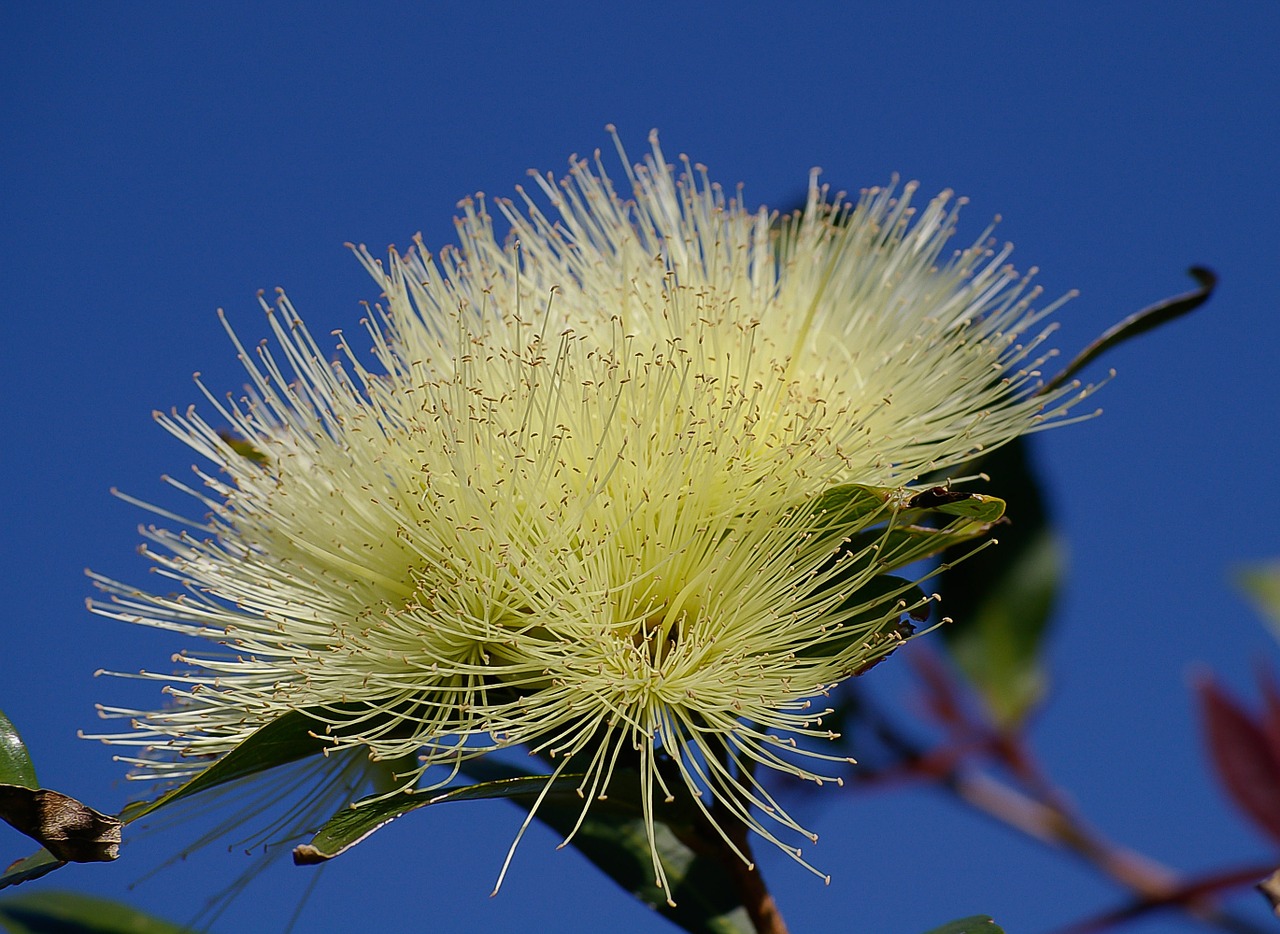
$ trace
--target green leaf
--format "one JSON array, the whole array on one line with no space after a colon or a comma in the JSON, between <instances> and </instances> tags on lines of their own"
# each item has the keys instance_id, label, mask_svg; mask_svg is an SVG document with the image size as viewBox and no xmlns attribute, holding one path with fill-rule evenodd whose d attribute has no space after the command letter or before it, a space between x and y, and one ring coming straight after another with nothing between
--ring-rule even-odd
<instances>
[{"instance_id":1,"label":"green leaf","mask_svg":"<svg viewBox=\"0 0 1280 934\"><path fill-rule=\"evenodd\" d=\"M1241 568L1236 575L1237 583L1246 594L1251 597L1257 607L1267 620L1276 636L1280 639L1280 561Z\"/></svg>"},{"instance_id":2,"label":"green leaf","mask_svg":"<svg viewBox=\"0 0 1280 934\"><path fill-rule=\"evenodd\" d=\"M605 800L593 800L571 844L626 891L691 934L749 934L754 930L746 910L737 899L735 882L722 862L710 855L718 842L701 839L697 829L700 824L696 807L687 796L678 796L673 803L655 802L655 840L658 857L666 872L675 906L668 905L665 894L655 885L649 844L639 800L639 778L633 770L618 770ZM538 807L537 819L566 837L577 823L585 802L575 794L549 797ZM472 777L492 780L524 774L515 768L484 757L463 766ZM533 804L533 796L510 799L526 810Z\"/></svg>"},{"instance_id":3,"label":"green leaf","mask_svg":"<svg viewBox=\"0 0 1280 934\"><path fill-rule=\"evenodd\" d=\"M842 484L829 487L808 503L812 514L824 519L826 525L859 527L874 519L878 514L887 512L893 499L900 491L892 488L875 487L858 484Z\"/></svg>"},{"instance_id":4,"label":"green leaf","mask_svg":"<svg viewBox=\"0 0 1280 934\"><path fill-rule=\"evenodd\" d=\"M524 775L463 786L445 791L405 791L387 796L372 796L338 811L320 829L308 844L295 847L293 854L295 864L301 865L321 863L340 855L398 817L426 806L453 801L536 796L547 786L548 777L544 775ZM583 776L574 774L557 778L550 793L572 791L581 783Z\"/></svg>"},{"instance_id":5,"label":"green leaf","mask_svg":"<svg viewBox=\"0 0 1280 934\"><path fill-rule=\"evenodd\" d=\"M187 934L190 930L143 913L120 903L68 891L43 890L0 900L0 928L11 934Z\"/></svg>"},{"instance_id":6,"label":"green leaf","mask_svg":"<svg viewBox=\"0 0 1280 934\"><path fill-rule=\"evenodd\" d=\"M1029 461L1026 442L1020 439L984 458L980 465L1007 500L1009 521L997 531L998 544L958 561L964 551L953 547L942 558L959 563L944 570L937 585L943 597L942 609L956 623L941 630L953 660L980 695L997 723L1008 728L1018 724L1037 705L1047 690L1048 676L1040 655L1064 569L1064 549L1050 524L1039 484Z\"/></svg>"},{"instance_id":7,"label":"green leaf","mask_svg":"<svg viewBox=\"0 0 1280 934\"><path fill-rule=\"evenodd\" d=\"M869 529L852 536L845 550L856 552L867 549L867 560L874 562L879 573L891 572L987 535L1004 513L1006 503L997 497L935 488L908 497L887 528ZM939 525L936 520L939 515L952 518ZM956 552L949 560L955 560L962 552Z\"/></svg>"},{"instance_id":8,"label":"green leaf","mask_svg":"<svg viewBox=\"0 0 1280 934\"><path fill-rule=\"evenodd\" d=\"M735 898L733 881L719 861L697 854L685 841L694 837L694 809L669 806L655 818L656 845L677 905L672 908L654 882L649 846L638 797L639 778L634 771L618 769L608 798L593 801L571 843L623 888L684 929L697 934L748 934L752 929L746 911ZM462 764L463 772L481 782L440 793L409 792L364 802L336 813L307 845L294 848L295 863L319 863L345 852L391 821L407 813L436 803L504 797L528 811L546 788L550 776L531 773L485 757ZM584 776L576 774L558 776L538 807L536 818L566 837L574 829L586 801L577 793ZM628 794L628 784L637 790Z\"/></svg>"},{"instance_id":9,"label":"green leaf","mask_svg":"<svg viewBox=\"0 0 1280 934\"><path fill-rule=\"evenodd\" d=\"M39 787L31 758L15 726L1 710L0 713L0 783L18 785L28 788L34 789Z\"/></svg>"},{"instance_id":10,"label":"green leaf","mask_svg":"<svg viewBox=\"0 0 1280 934\"><path fill-rule=\"evenodd\" d=\"M121 812L120 817L124 822L129 823L177 801L232 781L323 752L333 746L326 734L325 724L304 711L291 711L260 728L242 743L184 784L155 800L131 804Z\"/></svg>"},{"instance_id":11,"label":"green leaf","mask_svg":"<svg viewBox=\"0 0 1280 934\"><path fill-rule=\"evenodd\" d=\"M66 861L58 859L47 850L42 848L33 855L18 861L9 866L0 877L0 889L19 884L39 878L68 864Z\"/></svg>"},{"instance_id":12,"label":"green leaf","mask_svg":"<svg viewBox=\"0 0 1280 934\"><path fill-rule=\"evenodd\" d=\"M980 915L956 920L935 929L925 932L925 934L1004 934L1003 929L996 925L990 916Z\"/></svg>"}]
</instances>

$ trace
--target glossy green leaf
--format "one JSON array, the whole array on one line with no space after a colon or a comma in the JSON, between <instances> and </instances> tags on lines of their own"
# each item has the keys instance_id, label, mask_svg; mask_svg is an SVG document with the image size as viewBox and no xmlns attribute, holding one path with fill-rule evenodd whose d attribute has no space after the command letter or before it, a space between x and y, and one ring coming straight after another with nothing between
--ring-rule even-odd
<instances>
[{"instance_id":1,"label":"glossy green leaf","mask_svg":"<svg viewBox=\"0 0 1280 934\"><path fill-rule=\"evenodd\" d=\"M28 752L16 728L4 713L0 710L0 783L18 785L32 789L39 788L34 767Z\"/></svg>"},{"instance_id":2,"label":"glossy green leaf","mask_svg":"<svg viewBox=\"0 0 1280 934\"><path fill-rule=\"evenodd\" d=\"M593 800L571 844L626 891L691 934L749 934L754 930L746 910L737 898L735 883L723 863L709 855L717 846L699 832L698 812L692 801L683 796L668 804L658 802L655 817L655 838L658 856L666 872L675 906L670 906L655 883L648 842L639 801L638 776L631 770L618 770L606 800ZM539 806L536 818L566 837L580 818L584 801L575 794L549 797ZM485 757L466 764L465 769L471 777L492 780L524 774L515 768ZM510 799L526 810L533 804L534 796Z\"/></svg>"},{"instance_id":3,"label":"glossy green leaf","mask_svg":"<svg viewBox=\"0 0 1280 934\"><path fill-rule=\"evenodd\" d=\"M1065 563L1063 547L1050 524L1040 486L1029 461L1026 443L1019 439L985 458L980 465L1008 502L1008 521L994 533L998 543L944 570L937 585L943 597L942 609L955 623L942 629L951 657L985 702L996 723L1008 727L1016 725L1037 705L1047 690L1048 676L1040 654L1057 595ZM964 549L953 549L942 556L946 562L960 558Z\"/></svg>"},{"instance_id":4,"label":"glossy green leaf","mask_svg":"<svg viewBox=\"0 0 1280 934\"><path fill-rule=\"evenodd\" d=\"M874 562L879 573L888 573L953 549L943 560L953 560L968 551L953 551L956 547L986 536L1004 514L1005 502L997 497L973 493L951 494L943 500L940 493L927 498L923 492L905 500L886 527L864 530L851 537L846 549L851 552L865 551L865 560ZM925 505L912 505L914 501Z\"/></svg>"},{"instance_id":5,"label":"glossy green leaf","mask_svg":"<svg viewBox=\"0 0 1280 934\"><path fill-rule=\"evenodd\" d=\"M937 928L930 930L925 934L1004 934L1003 929L996 925L990 916L980 915L956 920Z\"/></svg>"},{"instance_id":6,"label":"glossy green leaf","mask_svg":"<svg viewBox=\"0 0 1280 934\"><path fill-rule=\"evenodd\" d=\"M324 862L337 856L361 842L377 830L404 814L431 805L454 801L537 796L547 785L548 778L537 774L493 780L443 791L406 791L387 796L374 796L338 811L321 827L309 844L294 848L294 862L300 865ZM582 775L570 775L557 778L551 793L573 793L583 779Z\"/></svg>"},{"instance_id":7,"label":"glossy green leaf","mask_svg":"<svg viewBox=\"0 0 1280 934\"><path fill-rule=\"evenodd\" d=\"M117 902L68 891L43 890L0 899L0 929L10 934L187 934L190 930L159 919Z\"/></svg>"},{"instance_id":8,"label":"glossy green leaf","mask_svg":"<svg viewBox=\"0 0 1280 934\"><path fill-rule=\"evenodd\" d=\"M1003 513L1004 503L993 496L938 486L922 489L877 487L855 484L843 484L829 488L811 502L811 509L825 518L833 525L859 526L882 518L887 520L896 515L896 525L908 525L920 522L927 514L935 512L988 524L997 521Z\"/></svg>"},{"instance_id":9,"label":"glossy green leaf","mask_svg":"<svg viewBox=\"0 0 1280 934\"><path fill-rule=\"evenodd\" d=\"M824 520L824 524L836 526L858 526L874 520L879 514L888 514L893 497L900 491L891 488L875 487L858 484L840 484L825 490L808 503L811 512Z\"/></svg>"},{"instance_id":10,"label":"glossy green leaf","mask_svg":"<svg viewBox=\"0 0 1280 934\"><path fill-rule=\"evenodd\" d=\"M668 806L667 814L660 813L654 829L659 855L668 876L676 906L670 906L654 882L648 842L638 798L638 778L630 769L615 772L614 789L605 800L594 800L571 843L619 885L687 931L703 934L747 934L753 930L745 910L734 895L733 881L719 861L698 855L684 840L693 837L693 809ZM299 864L319 863L345 852L391 821L410 812L436 803L504 797L528 811L547 786L548 776L530 773L487 757L464 763L463 772L480 783L440 792L406 792L344 809L333 816L307 845L295 848L294 859ZM586 801L578 794L583 775L561 775L542 799L535 817L566 837L578 821ZM629 784L637 787L637 793L627 794Z\"/></svg>"},{"instance_id":11,"label":"glossy green leaf","mask_svg":"<svg viewBox=\"0 0 1280 934\"><path fill-rule=\"evenodd\" d=\"M302 711L291 711L259 729L241 744L184 784L155 800L131 804L121 812L120 817L126 824L175 802L226 783L304 758L322 753L333 744L325 736L325 727L320 721Z\"/></svg>"},{"instance_id":12,"label":"glossy green leaf","mask_svg":"<svg viewBox=\"0 0 1280 934\"><path fill-rule=\"evenodd\" d=\"M68 864L54 856L46 849L42 848L34 854L16 862L9 866L0 877L0 889L19 884L39 878Z\"/></svg>"}]
</instances>

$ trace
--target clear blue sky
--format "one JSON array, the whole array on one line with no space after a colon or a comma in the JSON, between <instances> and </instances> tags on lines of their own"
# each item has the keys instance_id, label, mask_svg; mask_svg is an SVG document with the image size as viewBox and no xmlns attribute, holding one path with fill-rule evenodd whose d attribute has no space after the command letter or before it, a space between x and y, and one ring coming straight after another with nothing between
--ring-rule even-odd
<instances>
[{"instance_id":1,"label":"clear blue sky","mask_svg":"<svg viewBox=\"0 0 1280 934\"><path fill-rule=\"evenodd\" d=\"M683 151L757 202L791 204L816 164L834 186L856 189L899 175L970 196L966 231L974 236L995 213L1021 267L1038 265L1048 294L1082 291L1063 311L1060 344L1072 352L1121 316L1190 285L1184 267L1204 262L1222 274L1221 290L1207 309L1111 356L1118 377L1099 395L1104 417L1041 437L1036 448L1073 553L1073 575L1052 645L1055 692L1033 735L1049 768L1104 831L1183 870L1263 860L1267 847L1222 800L1207 772L1187 684L1196 666L1210 666L1241 692L1251 691L1253 666L1280 653L1227 581L1232 564L1280 553L1276 480L1280 299L1280 5L1273 3L736 3L732 15L685 3L607 4L550 0L534 4L5 4L0 13L0 296L7 349L0 490L7 594L0 654L0 704L23 729L44 782L114 810L130 793L105 747L75 740L76 729L95 727L94 701L143 700L145 688L90 678L97 667L164 669L174 639L87 615L85 568L145 584L135 525L146 517L108 494L109 487L161 500L160 474L185 475L193 456L151 422L150 411L196 401L192 371L223 391L243 383L214 311L223 306L246 340L266 335L254 292L284 285L317 334L354 325L375 289L341 244L448 243L455 201L477 190L508 195L530 167L561 172L569 155L609 144L603 126L613 121L635 155L654 126L671 156ZM910 934L964 913L991 912L1014 934L1036 932L1113 904L1118 892L1076 867L925 792L855 797L832 793L801 810L824 838L811 856L834 875L829 889L779 858L763 864L795 932L837 929ZM501 896L486 897L520 815L502 802L436 808L401 821L328 868L303 918L303 930L661 931L666 927L544 832L528 837ZM160 838L136 844L113 866L73 867L38 884L91 889L184 921L240 858L216 848L127 892L125 887L173 846ZM314 870L280 866L248 892L216 928L223 931L277 931ZM903 680L887 664L870 676L888 699ZM26 854L20 837L0 829L0 861ZM1183 931L1166 918L1130 930ZM1263 918L1255 895L1238 903Z\"/></svg>"}]
</instances>

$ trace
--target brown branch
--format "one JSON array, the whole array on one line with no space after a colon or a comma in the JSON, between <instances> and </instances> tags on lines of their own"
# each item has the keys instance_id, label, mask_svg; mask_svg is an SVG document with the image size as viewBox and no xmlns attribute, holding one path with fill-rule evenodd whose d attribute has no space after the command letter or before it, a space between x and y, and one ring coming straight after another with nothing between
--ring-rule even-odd
<instances>
[{"instance_id":1,"label":"brown branch","mask_svg":"<svg viewBox=\"0 0 1280 934\"><path fill-rule=\"evenodd\" d=\"M1199 920L1229 934L1260 934L1261 928L1217 907L1213 899L1224 890L1257 882L1274 867L1259 870L1255 867L1187 880L1170 868L1111 841L1087 825L1071 807L1065 795L1047 777L1020 735L1001 732L972 716L959 716L944 724L952 742L926 750L901 734L885 715L864 703L864 711L870 714L881 738L901 757L902 767L892 775L878 774L863 782L908 775L938 784L969 807L1048 846L1071 853L1106 876L1123 885L1138 897L1132 904L1086 923L1095 925L1069 929L1061 934L1088 934L1162 907L1180 908ZM978 756L988 757L1006 768L1018 787L964 763Z\"/></svg>"},{"instance_id":2,"label":"brown branch","mask_svg":"<svg viewBox=\"0 0 1280 934\"><path fill-rule=\"evenodd\" d=\"M1092 934L1163 908L1183 908L1207 922L1231 931L1254 932L1262 929L1233 917L1212 913L1206 916L1204 903L1206 899L1223 891L1257 883L1274 870L1274 864L1269 863L1264 865L1250 866L1221 872L1183 883L1162 895L1145 896L1117 909L1074 924L1061 930L1057 934Z\"/></svg>"},{"instance_id":3,"label":"brown branch","mask_svg":"<svg viewBox=\"0 0 1280 934\"><path fill-rule=\"evenodd\" d=\"M765 885L759 866L747 864L730 851L726 853L725 865L736 885L757 934L788 934L788 928L773 897ZM744 855L749 855L745 827L741 840L735 841L744 851Z\"/></svg>"},{"instance_id":4,"label":"brown branch","mask_svg":"<svg viewBox=\"0 0 1280 934\"><path fill-rule=\"evenodd\" d=\"M756 934L790 934L775 900L767 888L761 870L752 857L747 826L733 816L724 813L718 803L713 809L716 826L710 832L719 843L719 857L732 880L740 901L747 911Z\"/></svg>"}]
</instances>

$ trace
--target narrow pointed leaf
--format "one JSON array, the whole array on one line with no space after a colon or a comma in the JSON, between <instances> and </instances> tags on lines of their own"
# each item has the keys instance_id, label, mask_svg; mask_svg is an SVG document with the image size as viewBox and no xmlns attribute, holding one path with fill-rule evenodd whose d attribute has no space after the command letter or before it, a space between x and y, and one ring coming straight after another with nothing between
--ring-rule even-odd
<instances>
[{"instance_id":1,"label":"narrow pointed leaf","mask_svg":"<svg viewBox=\"0 0 1280 934\"><path fill-rule=\"evenodd\" d=\"M66 861L59 859L43 848L35 853L8 866L0 877L0 889L19 884L39 878L68 864Z\"/></svg>"},{"instance_id":2,"label":"narrow pointed leaf","mask_svg":"<svg viewBox=\"0 0 1280 934\"><path fill-rule=\"evenodd\" d=\"M593 801L571 843L619 885L681 927L696 934L749 934L752 930L746 911L736 899L732 880L719 862L696 853L684 841L692 834L692 817L679 810L659 818L654 829L658 848L677 906L669 906L663 893L656 887L641 809L635 796L612 792L605 800ZM321 829L309 844L294 849L295 864L320 863L343 853L395 818L433 804L488 798L506 798L528 811L548 784L548 775L530 774L515 767L483 757L463 764L463 772L481 782L443 792L406 792L339 811ZM539 805L536 818L566 837L574 828L586 803L578 793L583 775L560 775ZM614 784L622 787L639 782L634 772L619 769Z\"/></svg>"},{"instance_id":3,"label":"narrow pointed leaf","mask_svg":"<svg viewBox=\"0 0 1280 934\"><path fill-rule=\"evenodd\" d=\"M1280 842L1280 763L1262 727L1242 708L1207 678L1197 685L1207 746L1221 781L1232 799L1257 827L1275 841Z\"/></svg>"},{"instance_id":4,"label":"narrow pointed leaf","mask_svg":"<svg viewBox=\"0 0 1280 934\"><path fill-rule=\"evenodd\" d=\"M188 934L189 930L119 903L74 892L45 890L0 899L0 928L10 934Z\"/></svg>"},{"instance_id":5,"label":"narrow pointed leaf","mask_svg":"<svg viewBox=\"0 0 1280 934\"><path fill-rule=\"evenodd\" d=\"M996 925L990 916L980 915L957 920L926 932L926 934L1004 934L1003 929Z\"/></svg>"},{"instance_id":6,"label":"narrow pointed leaf","mask_svg":"<svg viewBox=\"0 0 1280 934\"><path fill-rule=\"evenodd\" d=\"M324 735L324 724L302 711L292 711L260 728L241 744L194 777L174 790L150 802L140 802L127 806L119 815L127 824L172 803L217 786L304 758L322 753L333 745Z\"/></svg>"},{"instance_id":7,"label":"narrow pointed leaf","mask_svg":"<svg viewBox=\"0 0 1280 934\"><path fill-rule=\"evenodd\" d=\"M1193 311L1209 299L1217 283L1217 275L1206 267L1194 266L1188 270L1189 275L1197 281L1198 289L1163 300L1130 316L1109 329L1087 347L1061 372L1042 387L1039 394L1045 394L1064 384L1078 372L1112 348L1130 339Z\"/></svg>"},{"instance_id":8,"label":"narrow pointed leaf","mask_svg":"<svg viewBox=\"0 0 1280 934\"><path fill-rule=\"evenodd\" d=\"M888 573L956 548L988 535L1004 513L1006 503L997 497L978 494L962 494L966 500L953 500L925 508L917 507L904 508L895 514L887 527L864 530L852 536L844 550L855 553L865 551L865 560L873 562L880 573Z\"/></svg>"},{"instance_id":9,"label":"narrow pointed leaf","mask_svg":"<svg viewBox=\"0 0 1280 934\"><path fill-rule=\"evenodd\" d=\"M35 770L29 754L16 728L4 713L0 710L0 783L17 785L33 789L38 788Z\"/></svg>"},{"instance_id":10,"label":"narrow pointed leaf","mask_svg":"<svg viewBox=\"0 0 1280 934\"><path fill-rule=\"evenodd\" d=\"M340 855L398 817L426 806L454 801L536 796L547 786L547 776L530 775L489 781L445 791L407 791L388 796L369 798L338 811L320 829L309 843L295 847L293 857L295 864L302 865L321 863ZM571 792L583 781L581 774L556 778L552 793L558 790Z\"/></svg>"},{"instance_id":11,"label":"narrow pointed leaf","mask_svg":"<svg viewBox=\"0 0 1280 934\"><path fill-rule=\"evenodd\" d=\"M874 519L879 514L888 512L892 498L899 492L891 488L875 487L858 484L841 484L826 489L808 504L811 511L833 525L859 526Z\"/></svg>"}]
</instances>

